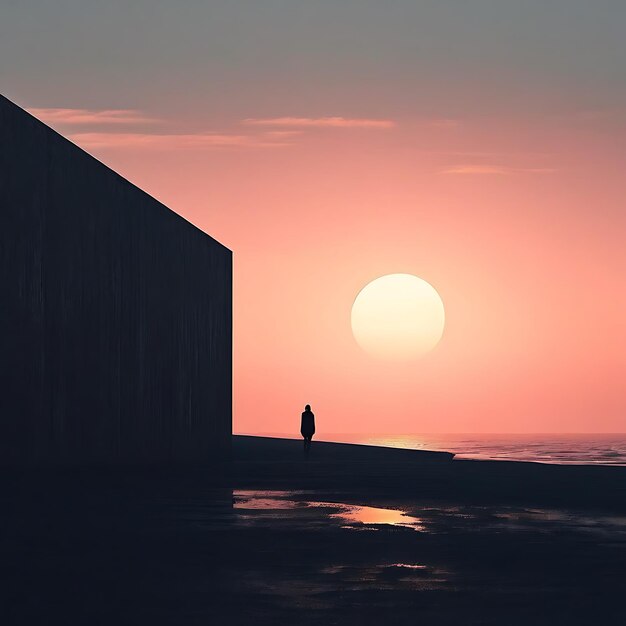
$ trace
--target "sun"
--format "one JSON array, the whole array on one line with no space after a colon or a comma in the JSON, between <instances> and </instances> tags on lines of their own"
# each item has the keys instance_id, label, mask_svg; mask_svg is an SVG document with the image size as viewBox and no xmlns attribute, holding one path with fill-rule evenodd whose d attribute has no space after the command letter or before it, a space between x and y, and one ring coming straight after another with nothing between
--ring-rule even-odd
<instances>
[{"instance_id":1,"label":"sun","mask_svg":"<svg viewBox=\"0 0 626 626\"><path fill-rule=\"evenodd\" d=\"M352 307L351 320L353 334L357 342L365 351L374 356L392 360L409 360L417 358L432 350L439 342L443 333L445 322L445 314L443 302L435 288L423 279L410 274L389 274L376 279L365 286L358 294Z\"/></svg>"}]
</instances>

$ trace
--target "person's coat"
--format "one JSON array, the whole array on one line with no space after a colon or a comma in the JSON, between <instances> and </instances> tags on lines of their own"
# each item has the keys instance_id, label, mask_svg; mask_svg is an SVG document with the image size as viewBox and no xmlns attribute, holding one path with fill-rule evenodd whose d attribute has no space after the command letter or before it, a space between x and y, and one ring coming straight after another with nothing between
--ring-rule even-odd
<instances>
[{"instance_id":1,"label":"person's coat","mask_svg":"<svg viewBox=\"0 0 626 626\"><path fill-rule=\"evenodd\" d=\"M313 412L309 411L302 412L301 425L301 433L304 438L310 438L314 435L315 431L315 421Z\"/></svg>"}]
</instances>

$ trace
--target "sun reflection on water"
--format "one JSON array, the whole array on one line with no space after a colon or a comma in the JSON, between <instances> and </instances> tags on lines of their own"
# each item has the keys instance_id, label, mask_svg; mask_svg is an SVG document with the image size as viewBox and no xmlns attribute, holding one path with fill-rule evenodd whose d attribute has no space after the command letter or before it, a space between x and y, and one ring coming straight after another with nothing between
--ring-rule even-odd
<instances>
[{"instance_id":1,"label":"sun reflection on water","mask_svg":"<svg viewBox=\"0 0 626 626\"><path fill-rule=\"evenodd\" d=\"M341 509L339 512L332 514L332 517L340 519L348 523L350 526L355 524L372 525L388 525L406 527L412 528L414 530L424 530L423 522L418 518L413 517L400 510L380 508L367 506L347 505L341 505Z\"/></svg>"},{"instance_id":2,"label":"sun reflection on water","mask_svg":"<svg viewBox=\"0 0 626 626\"><path fill-rule=\"evenodd\" d=\"M270 492L272 491L235 490L233 507L242 511L253 510L259 514L264 513L274 515L280 512L285 515L288 510L298 511L299 515L306 514L307 510L314 514L321 509L328 518L343 522L343 527L352 529L365 528L376 530L378 526L391 526L408 528L418 531L425 531L425 526L422 520L398 509L356 505L342 502L333 502L299 499L300 494L283 491Z\"/></svg>"}]
</instances>

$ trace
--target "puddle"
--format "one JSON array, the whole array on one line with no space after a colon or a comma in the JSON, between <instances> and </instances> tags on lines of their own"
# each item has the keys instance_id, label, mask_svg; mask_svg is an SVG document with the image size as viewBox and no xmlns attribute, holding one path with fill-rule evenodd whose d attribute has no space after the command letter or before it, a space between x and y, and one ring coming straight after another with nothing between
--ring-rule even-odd
<instances>
[{"instance_id":1,"label":"puddle","mask_svg":"<svg viewBox=\"0 0 626 626\"><path fill-rule=\"evenodd\" d=\"M233 504L233 508L237 509L256 510L286 510L299 508L303 506L301 502L288 498L295 496L295 492L279 491L251 491L237 490L233 492L234 499Z\"/></svg>"},{"instance_id":2,"label":"puddle","mask_svg":"<svg viewBox=\"0 0 626 626\"><path fill-rule=\"evenodd\" d=\"M401 510L380 508L367 506L347 505L343 504L339 512L333 514L330 516L345 522L345 527L351 528L355 525L376 526L387 525L405 527L418 531L425 531L424 523L419 518L413 517Z\"/></svg>"},{"instance_id":3,"label":"puddle","mask_svg":"<svg viewBox=\"0 0 626 626\"><path fill-rule=\"evenodd\" d=\"M275 517L278 510L281 517L287 518L290 514L286 511L297 512L300 517L308 512L314 516L319 515L342 522L342 528L376 530L382 526L390 526L407 528L417 531L424 531L425 527L422 520L398 509L356 505L339 502L330 502L316 501L297 498L309 495L304 492L241 491L234 491L234 497L233 508L242 512L248 510L258 512L265 512Z\"/></svg>"},{"instance_id":4,"label":"puddle","mask_svg":"<svg viewBox=\"0 0 626 626\"><path fill-rule=\"evenodd\" d=\"M411 511L395 508L358 505L339 501L314 500L316 496L324 498L322 494L312 491L283 491L237 490L233 492L233 508L238 520L246 524L266 524L270 522L285 525L303 524L312 529L327 529L332 524L354 531L374 532L389 528L394 528L439 534L460 533L513 532L533 532L543 534L557 532L597 533L600 538L608 534L621 540L626 536L626 518L618 515L592 515L575 511L518 507L444 506L420 506L419 517L415 516L415 507Z\"/></svg>"}]
</instances>

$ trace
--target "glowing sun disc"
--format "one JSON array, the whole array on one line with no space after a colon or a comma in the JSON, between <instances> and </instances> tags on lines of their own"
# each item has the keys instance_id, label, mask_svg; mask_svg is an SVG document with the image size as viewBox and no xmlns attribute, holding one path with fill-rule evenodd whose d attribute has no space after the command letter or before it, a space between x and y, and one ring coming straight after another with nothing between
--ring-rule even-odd
<instances>
[{"instance_id":1,"label":"glowing sun disc","mask_svg":"<svg viewBox=\"0 0 626 626\"><path fill-rule=\"evenodd\" d=\"M376 279L365 286L358 294L352 307L351 320L352 330L356 341L366 352L381 358L397 360L409 360L423 355L433 349L439 342L443 333L445 322L445 313L442 299L432 285L417 276L406 274L389 274Z\"/></svg>"}]
</instances>

